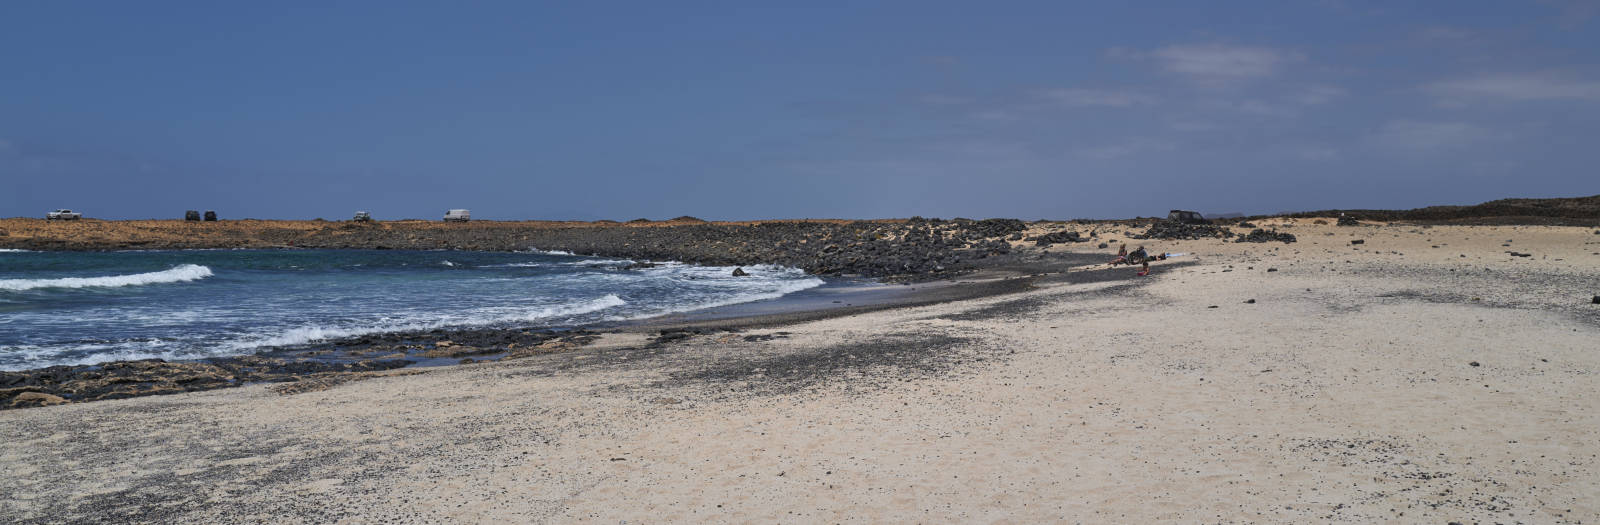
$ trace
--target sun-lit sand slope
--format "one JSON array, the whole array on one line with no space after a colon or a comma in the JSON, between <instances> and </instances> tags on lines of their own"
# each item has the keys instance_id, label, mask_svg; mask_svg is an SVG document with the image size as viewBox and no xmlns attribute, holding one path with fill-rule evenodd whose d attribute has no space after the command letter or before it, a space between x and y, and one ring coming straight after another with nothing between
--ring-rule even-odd
<instances>
[{"instance_id":1,"label":"sun-lit sand slope","mask_svg":"<svg viewBox=\"0 0 1600 525\"><path fill-rule=\"evenodd\" d=\"M1261 223L1298 236L1297 244L1133 241L1155 252L1189 252L1142 279L1086 285L1047 284L1024 294L867 314L736 334L704 335L659 347L644 347L644 336L609 335L592 349L501 363L456 366L281 397L266 386L0 412L0 515L26 521L328 522L439 521L748 522L1276 522L1573 523L1600 520L1600 304L1600 236L1591 228L1513 227L1322 226L1305 221ZM1100 226L1100 240L1125 239L1120 226ZM1090 243L1051 247L1051 251L1095 249Z\"/></svg>"}]
</instances>

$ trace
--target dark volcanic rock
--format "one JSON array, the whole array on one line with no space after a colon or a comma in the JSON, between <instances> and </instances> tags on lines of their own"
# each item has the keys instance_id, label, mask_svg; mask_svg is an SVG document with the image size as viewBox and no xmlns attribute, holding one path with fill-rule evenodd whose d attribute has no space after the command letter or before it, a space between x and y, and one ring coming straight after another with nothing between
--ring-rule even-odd
<instances>
[{"instance_id":1,"label":"dark volcanic rock","mask_svg":"<svg viewBox=\"0 0 1600 525\"><path fill-rule=\"evenodd\" d=\"M739 277L747 276L750 275L741 268L743 267L738 267L733 270L732 276Z\"/></svg>"},{"instance_id":2,"label":"dark volcanic rock","mask_svg":"<svg viewBox=\"0 0 1600 525\"><path fill-rule=\"evenodd\" d=\"M1233 235L1228 229L1219 226L1207 224L1188 224L1177 221L1166 220L1153 223L1145 233L1128 235L1132 239L1195 240L1209 238L1227 238Z\"/></svg>"},{"instance_id":3,"label":"dark volcanic rock","mask_svg":"<svg viewBox=\"0 0 1600 525\"><path fill-rule=\"evenodd\" d=\"M552 228L528 233L526 244L547 250L562 250L578 254L646 260L674 260L694 264L725 266L742 266L765 263L796 267L818 275L856 275L881 278L926 278L974 270L980 261L1012 252L1005 238L1026 228L1021 221L1005 219L947 221L915 218L904 223L872 222L772 222L747 225L691 224L672 226L595 228L591 227Z\"/></svg>"},{"instance_id":4,"label":"dark volcanic rock","mask_svg":"<svg viewBox=\"0 0 1600 525\"><path fill-rule=\"evenodd\" d=\"M1352 240L1351 239L1350 244L1355 245L1359 245L1364 244L1365 241L1360 239L1356 239L1358 240Z\"/></svg>"},{"instance_id":5,"label":"dark volcanic rock","mask_svg":"<svg viewBox=\"0 0 1600 525\"><path fill-rule=\"evenodd\" d=\"M1075 231L1063 231L1059 232L1054 232L1025 239L1025 240L1035 242L1035 246L1046 247L1058 243L1070 243L1087 242L1089 239L1081 237L1079 233Z\"/></svg>"},{"instance_id":6,"label":"dark volcanic rock","mask_svg":"<svg viewBox=\"0 0 1600 525\"><path fill-rule=\"evenodd\" d=\"M65 402L81 402L228 388L254 383L294 381L304 377L379 372L408 366L417 363L407 357L451 357L505 353L510 357L557 351L593 341L599 334L585 330L521 330L484 328L467 330L438 330L376 334L336 340L298 349L279 349L269 353L194 361L173 362L157 359L104 363L96 365L56 366L32 370L0 372L0 409L42 406L32 400L52 401L32 394L43 394L60 398ZM341 353L342 359L326 359L331 352ZM383 355L377 358L360 358L366 355Z\"/></svg>"},{"instance_id":7,"label":"dark volcanic rock","mask_svg":"<svg viewBox=\"0 0 1600 525\"><path fill-rule=\"evenodd\" d=\"M1353 217L1347 216L1340 216L1337 220L1336 226L1359 226L1362 224Z\"/></svg>"},{"instance_id":8,"label":"dark volcanic rock","mask_svg":"<svg viewBox=\"0 0 1600 525\"><path fill-rule=\"evenodd\" d=\"M1291 243L1296 242L1296 236L1286 233L1280 233L1273 230L1256 229L1248 234L1239 237L1235 242L1251 242L1256 243L1275 242Z\"/></svg>"}]
</instances>

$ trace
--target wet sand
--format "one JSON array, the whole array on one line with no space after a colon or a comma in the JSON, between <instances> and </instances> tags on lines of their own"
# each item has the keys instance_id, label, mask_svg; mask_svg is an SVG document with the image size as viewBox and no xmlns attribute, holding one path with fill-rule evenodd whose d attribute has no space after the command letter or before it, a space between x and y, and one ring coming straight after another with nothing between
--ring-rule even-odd
<instances>
[{"instance_id":1,"label":"wet sand","mask_svg":"<svg viewBox=\"0 0 1600 525\"><path fill-rule=\"evenodd\" d=\"M379 377L286 396L262 386L0 412L0 516L24 522L141 521L208 523L513 521L520 522L974 521L1443 522L1570 523L1600 519L1600 417L1594 401L1600 393L1600 304L1600 236L1587 227L1329 226L1287 221L1264 225L1297 235L1296 244L1139 241L1152 251L1191 254L1154 265L1153 277L1102 279L1131 269L1029 276L1030 290L748 327L740 333L710 331L667 340L637 331L609 332L585 349L502 362L431 368L405 377ZM1101 227L1099 241L1126 240L1126 231ZM1049 251L1102 251L1072 243Z\"/></svg>"}]
</instances>

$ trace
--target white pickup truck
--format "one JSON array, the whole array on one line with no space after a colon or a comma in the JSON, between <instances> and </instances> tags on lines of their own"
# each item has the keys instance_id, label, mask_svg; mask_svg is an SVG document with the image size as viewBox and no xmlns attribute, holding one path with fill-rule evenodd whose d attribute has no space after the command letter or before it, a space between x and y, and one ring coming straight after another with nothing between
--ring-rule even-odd
<instances>
[{"instance_id":1,"label":"white pickup truck","mask_svg":"<svg viewBox=\"0 0 1600 525\"><path fill-rule=\"evenodd\" d=\"M47 213L46 220L76 220L81 219L81 213L74 212L68 209L60 209Z\"/></svg>"},{"instance_id":2,"label":"white pickup truck","mask_svg":"<svg viewBox=\"0 0 1600 525\"><path fill-rule=\"evenodd\" d=\"M447 211L442 221L451 222L466 222L470 220L470 212L466 209L452 209Z\"/></svg>"}]
</instances>

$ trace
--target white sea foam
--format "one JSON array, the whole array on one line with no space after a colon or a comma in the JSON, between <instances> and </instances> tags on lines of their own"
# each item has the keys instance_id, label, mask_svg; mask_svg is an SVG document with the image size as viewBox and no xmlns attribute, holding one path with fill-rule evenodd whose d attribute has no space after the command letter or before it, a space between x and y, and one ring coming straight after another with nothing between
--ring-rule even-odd
<instances>
[{"instance_id":1,"label":"white sea foam","mask_svg":"<svg viewBox=\"0 0 1600 525\"><path fill-rule=\"evenodd\" d=\"M6 249L0 248L0 253L18 253L31 252L30 250L20 249Z\"/></svg>"},{"instance_id":2,"label":"white sea foam","mask_svg":"<svg viewBox=\"0 0 1600 525\"><path fill-rule=\"evenodd\" d=\"M551 267L579 267L602 266L620 266L629 264L633 261L614 259L586 259L577 261L547 262L525 262L494 264L481 266L481 268L528 268Z\"/></svg>"},{"instance_id":3,"label":"white sea foam","mask_svg":"<svg viewBox=\"0 0 1600 525\"><path fill-rule=\"evenodd\" d=\"M530 248L530 252L538 254L548 255L569 256L574 256L575 254L569 251L553 250L543 250L535 248Z\"/></svg>"},{"instance_id":4,"label":"white sea foam","mask_svg":"<svg viewBox=\"0 0 1600 525\"><path fill-rule=\"evenodd\" d=\"M494 316L462 319L449 319L425 321L406 321L355 327L303 326L271 335L244 338L223 346L235 352L265 347L290 346L371 334L430 330L442 328L459 328L565 317L590 313L627 304L624 300L612 293L592 300L574 304L556 305L529 310L523 309Z\"/></svg>"},{"instance_id":5,"label":"white sea foam","mask_svg":"<svg viewBox=\"0 0 1600 525\"><path fill-rule=\"evenodd\" d=\"M0 280L0 290L19 291L48 288L118 287L193 281L213 276L211 269L205 266L190 264L185 264L163 271L136 274L96 277L79 277L48 279L8 279Z\"/></svg>"}]
</instances>

